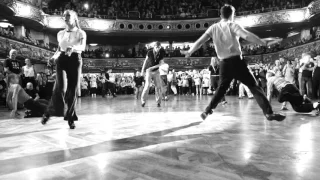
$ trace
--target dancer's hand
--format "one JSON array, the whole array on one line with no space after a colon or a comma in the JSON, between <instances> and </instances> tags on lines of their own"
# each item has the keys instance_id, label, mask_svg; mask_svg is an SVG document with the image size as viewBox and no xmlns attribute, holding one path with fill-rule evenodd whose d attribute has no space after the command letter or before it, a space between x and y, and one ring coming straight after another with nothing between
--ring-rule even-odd
<instances>
[{"instance_id":1,"label":"dancer's hand","mask_svg":"<svg viewBox=\"0 0 320 180\"><path fill-rule=\"evenodd\" d=\"M153 69L149 68L145 70L147 71L145 72L149 72Z\"/></svg>"},{"instance_id":2,"label":"dancer's hand","mask_svg":"<svg viewBox=\"0 0 320 180\"><path fill-rule=\"evenodd\" d=\"M70 57L73 51L73 46L69 46L68 48L67 46L66 53L69 57Z\"/></svg>"},{"instance_id":3,"label":"dancer's hand","mask_svg":"<svg viewBox=\"0 0 320 180\"><path fill-rule=\"evenodd\" d=\"M180 53L184 55L185 55L186 58L188 58L192 55L187 51L185 51L181 50Z\"/></svg>"}]
</instances>

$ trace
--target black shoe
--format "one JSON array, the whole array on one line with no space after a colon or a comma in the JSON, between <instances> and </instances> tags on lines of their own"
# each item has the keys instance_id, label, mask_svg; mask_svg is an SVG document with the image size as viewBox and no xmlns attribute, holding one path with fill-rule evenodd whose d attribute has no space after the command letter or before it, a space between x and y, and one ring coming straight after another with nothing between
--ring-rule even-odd
<instances>
[{"instance_id":1,"label":"black shoe","mask_svg":"<svg viewBox=\"0 0 320 180\"><path fill-rule=\"evenodd\" d=\"M283 121L286 117L286 116L279 114L267 114L265 115L267 119L267 120L272 121L274 120L279 121Z\"/></svg>"},{"instance_id":2,"label":"black shoe","mask_svg":"<svg viewBox=\"0 0 320 180\"><path fill-rule=\"evenodd\" d=\"M42 118L41 123L44 125L49 121L50 117L49 115L43 115Z\"/></svg>"},{"instance_id":3,"label":"black shoe","mask_svg":"<svg viewBox=\"0 0 320 180\"><path fill-rule=\"evenodd\" d=\"M142 103L141 106L144 107L145 107L145 103Z\"/></svg>"},{"instance_id":4,"label":"black shoe","mask_svg":"<svg viewBox=\"0 0 320 180\"><path fill-rule=\"evenodd\" d=\"M161 104L159 103L158 102L157 107L161 107Z\"/></svg>"},{"instance_id":5,"label":"black shoe","mask_svg":"<svg viewBox=\"0 0 320 180\"><path fill-rule=\"evenodd\" d=\"M207 116L212 114L213 112L211 109L210 112L204 112L200 115L203 120L204 120L208 117Z\"/></svg>"},{"instance_id":6,"label":"black shoe","mask_svg":"<svg viewBox=\"0 0 320 180\"><path fill-rule=\"evenodd\" d=\"M69 124L70 129L75 129L76 127L74 123L74 121L68 121L68 126Z\"/></svg>"}]
</instances>

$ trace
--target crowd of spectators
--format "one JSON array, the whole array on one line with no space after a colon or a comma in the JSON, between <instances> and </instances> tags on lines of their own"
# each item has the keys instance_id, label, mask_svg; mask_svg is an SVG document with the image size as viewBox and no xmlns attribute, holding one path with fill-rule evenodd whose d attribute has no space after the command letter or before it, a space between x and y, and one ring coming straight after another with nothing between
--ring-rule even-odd
<instances>
[{"instance_id":1,"label":"crowd of spectators","mask_svg":"<svg viewBox=\"0 0 320 180\"><path fill-rule=\"evenodd\" d=\"M243 46L242 48L244 56L245 55L258 55L263 54L272 53L280 51L291 48L297 46L312 42L312 41L319 40L320 38L319 36L308 36L310 37L299 39L300 40L295 39L289 40L286 42L285 43L281 42L274 44L269 47L262 46L258 45L248 46Z\"/></svg>"},{"instance_id":2,"label":"crowd of spectators","mask_svg":"<svg viewBox=\"0 0 320 180\"><path fill-rule=\"evenodd\" d=\"M131 48L126 47L122 47L114 47L105 50L101 47L94 50L86 50L82 55L83 58L95 58L99 59L100 58L145 58L146 54L149 49L145 46L141 47L137 49L135 47ZM243 45L242 47L243 55L258 55L277 52L294 47L315 41L320 39L320 36L310 36L309 38L303 39L298 39L288 40L285 42L279 42L268 47L257 45ZM195 57L209 57L216 56L215 50L213 46L210 42L207 42L205 47L202 47L198 50L191 56ZM183 57L180 51L183 50L189 50L191 46L187 45L182 47L177 46L170 48L169 46L163 47L166 53L165 57Z\"/></svg>"},{"instance_id":3,"label":"crowd of spectators","mask_svg":"<svg viewBox=\"0 0 320 180\"><path fill-rule=\"evenodd\" d=\"M15 40L28 44L35 46L36 46L47 49L53 51L57 50L55 46L51 46L48 44L43 42L43 41L41 42L33 38L30 34L31 33L26 33L26 36L24 37L18 38L15 34L13 28L14 27L9 26L6 28L0 27L0 36Z\"/></svg>"},{"instance_id":4,"label":"crowd of spectators","mask_svg":"<svg viewBox=\"0 0 320 180\"><path fill-rule=\"evenodd\" d=\"M122 0L93 0L89 1L81 0L69 0L67 1L50 1L48 9L44 9L45 13L55 15L61 15L65 9L70 9L75 10L80 17L101 18L107 19L112 18L129 18L152 19L175 19L192 18L215 17L219 17L219 9L225 4L231 4L235 6L237 10L237 15L244 15L274 11L286 9L291 9L303 7L312 1L310 0L292 0L288 1L274 0L215 0L161 0L163 1L155 0L132 0L128 1Z\"/></svg>"}]
</instances>

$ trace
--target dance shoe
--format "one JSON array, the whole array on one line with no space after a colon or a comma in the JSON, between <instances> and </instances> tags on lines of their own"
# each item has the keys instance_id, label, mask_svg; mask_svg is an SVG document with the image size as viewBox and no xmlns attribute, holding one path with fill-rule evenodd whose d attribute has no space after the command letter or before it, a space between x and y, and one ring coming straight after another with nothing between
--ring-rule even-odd
<instances>
[{"instance_id":1,"label":"dance shoe","mask_svg":"<svg viewBox=\"0 0 320 180\"><path fill-rule=\"evenodd\" d=\"M70 129L75 129L76 127L73 120L69 120L71 121L68 121L68 126L69 124Z\"/></svg>"},{"instance_id":2,"label":"dance shoe","mask_svg":"<svg viewBox=\"0 0 320 180\"><path fill-rule=\"evenodd\" d=\"M158 102L157 107L161 107L161 104L159 103Z\"/></svg>"},{"instance_id":3,"label":"dance shoe","mask_svg":"<svg viewBox=\"0 0 320 180\"><path fill-rule=\"evenodd\" d=\"M49 121L50 117L49 115L45 115L45 113L42 117L41 123L44 125Z\"/></svg>"},{"instance_id":4,"label":"dance shoe","mask_svg":"<svg viewBox=\"0 0 320 180\"><path fill-rule=\"evenodd\" d=\"M279 114L267 114L265 115L267 119L267 120L272 121L274 120L279 121L283 121L286 117L286 116Z\"/></svg>"},{"instance_id":5,"label":"dance shoe","mask_svg":"<svg viewBox=\"0 0 320 180\"><path fill-rule=\"evenodd\" d=\"M212 114L213 112L211 109L210 112L204 112L200 115L203 121L204 120L208 117L207 116Z\"/></svg>"},{"instance_id":6,"label":"dance shoe","mask_svg":"<svg viewBox=\"0 0 320 180\"><path fill-rule=\"evenodd\" d=\"M145 107L146 102L145 104L145 102L140 105L143 107Z\"/></svg>"}]
</instances>

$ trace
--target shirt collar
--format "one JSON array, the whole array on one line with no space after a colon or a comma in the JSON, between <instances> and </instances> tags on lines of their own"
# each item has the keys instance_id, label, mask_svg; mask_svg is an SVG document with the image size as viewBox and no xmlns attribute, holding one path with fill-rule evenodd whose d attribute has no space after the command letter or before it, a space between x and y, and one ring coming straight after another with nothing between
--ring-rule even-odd
<instances>
[{"instance_id":1,"label":"shirt collar","mask_svg":"<svg viewBox=\"0 0 320 180\"><path fill-rule=\"evenodd\" d=\"M66 30L65 28L66 32L74 32L78 30L78 28L76 26L71 29L69 31L66 27Z\"/></svg>"}]
</instances>

